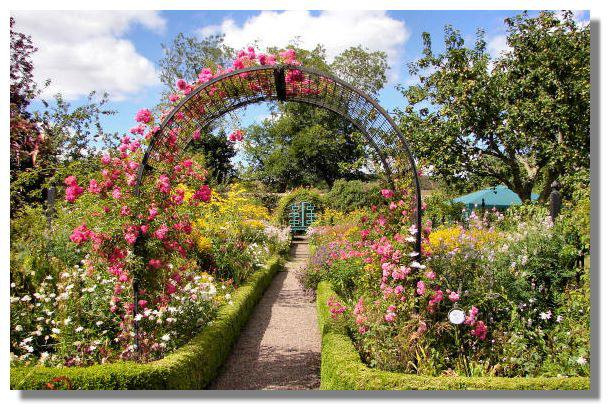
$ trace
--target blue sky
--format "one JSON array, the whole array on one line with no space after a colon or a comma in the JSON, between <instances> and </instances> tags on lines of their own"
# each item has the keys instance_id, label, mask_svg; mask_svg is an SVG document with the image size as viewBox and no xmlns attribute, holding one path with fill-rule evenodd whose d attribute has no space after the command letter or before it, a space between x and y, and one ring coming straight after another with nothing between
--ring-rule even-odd
<instances>
[{"instance_id":1,"label":"blue sky","mask_svg":"<svg viewBox=\"0 0 615 415\"><path fill-rule=\"evenodd\" d=\"M411 82L406 70L406 65L420 56L422 48L421 33L430 32L435 51L443 46L443 28L448 23L459 29L466 40L473 43L477 27L485 30L489 49L495 54L505 47L505 18L516 15L521 11L455 11L291 12L228 11L61 12L14 12L18 29L30 34L40 50L35 57L35 76L40 81L51 78L53 87L47 93L60 91L76 104L83 102L83 98L89 90L106 91L113 97L109 107L118 111L117 115L104 120L104 128L110 132L125 132L135 124L134 115L138 109L154 106L158 101L161 89L157 74L158 62L163 55L161 43L169 44L180 31L187 35L201 36L211 33L226 33L229 46L237 47L249 44L257 37L265 43L283 42L300 35L306 47L321 42L332 54L355 44L389 52L390 82L380 94L380 102L387 111L404 107L404 99L394 86ZM238 112L242 126L261 120L269 113L264 105ZM577 20L589 20L588 12L578 12Z\"/></svg>"}]
</instances>

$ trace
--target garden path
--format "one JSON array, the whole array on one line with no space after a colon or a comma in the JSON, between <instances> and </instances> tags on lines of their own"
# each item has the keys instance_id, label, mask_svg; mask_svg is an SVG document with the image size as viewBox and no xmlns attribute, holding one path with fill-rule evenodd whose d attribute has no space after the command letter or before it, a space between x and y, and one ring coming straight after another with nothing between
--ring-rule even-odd
<instances>
[{"instance_id":1,"label":"garden path","mask_svg":"<svg viewBox=\"0 0 615 415\"><path fill-rule=\"evenodd\" d=\"M290 270L304 263L308 255L308 246L306 240L296 238L291 247L291 259L275 277L244 328L234 348L217 379L210 385L209 389L222 390L294 390L315 389L319 388L320 356L321 341L317 323L315 304L296 277Z\"/></svg>"}]
</instances>

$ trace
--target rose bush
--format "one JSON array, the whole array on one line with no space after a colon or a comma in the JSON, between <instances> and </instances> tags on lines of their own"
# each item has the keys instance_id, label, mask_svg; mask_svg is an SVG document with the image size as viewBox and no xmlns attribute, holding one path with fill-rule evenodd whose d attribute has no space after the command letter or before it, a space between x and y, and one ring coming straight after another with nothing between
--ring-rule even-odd
<instances>
[{"instance_id":1,"label":"rose bush","mask_svg":"<svg viewBox=\"0 0 615 415\"><path fill-rule=\"evenodd\" d=\"M446 225L432 231L428 220L424 230L423 259L419 264L413 243L417 234L406 208L409 204L404 195L383 188L380 205L363 214L358 228L345 216L336 223L317 227L309 231L313 251L302 281L313 289L320 280L329 280L339 297L330 299L332 315L347 321L357 348L365 362L380 369L425 375L510 376L583 376L589 374L589 298L588 271L577 266L577 249L570 245L567 216L578 217L564 211L561 220L553 225L542 210L520 217L516 209L505 215L490 211L483 219L473 215L466 224ZM448 320L451 309L464 312L461 324L455 326ZM566 334L575 333L574 338L565 338Z\"/></svg>"}]
</instances>

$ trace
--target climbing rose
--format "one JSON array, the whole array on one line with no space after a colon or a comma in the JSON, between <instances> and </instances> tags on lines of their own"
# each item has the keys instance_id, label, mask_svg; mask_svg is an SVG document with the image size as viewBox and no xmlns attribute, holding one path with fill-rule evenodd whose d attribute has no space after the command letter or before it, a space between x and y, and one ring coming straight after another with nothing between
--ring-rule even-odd
<instances>
[{"instance_id":1,"label":"climbing rose","mask_svg":"<svg viewBox=\"0 0 615 415\"><path fill-rule=\"evenodd\" d=\"M235 130L229 135L228 139L231 141L243 141L244 136L242 131L240 130Z\"/></svg>"},{"instance_id":2,"label":"climbing rose","mask_svg":"<svg viewBox=\"0 0 615 415\"><path fill-rule=\"evenodd\" d=\"M450 293L448 297L452 302L456 302L459 301L460 297L460 295L454 291Z\"/></svg>"},{"instance_id":3,"label":"climbing rose","mask_svg":"<svg viewBox=\"0 0 615 415\"><path fill-rule=\"evenodd\" d=\"M192 198L195 200L199 200L204 202L208 202L211 198L211 190L208 185L203 185L195 192Z\"/></svg>"},{"instance_id":4,"label":"climbing rose","mask_svg":"<svg viewBox=\"0 0 615 415\"><path fill-rule=\"evenodd\" d=\"M154 233L154 235L157 239L162 240L165 238L169 230L169 229L166 225L162 224Z\"/></svg>"},{"instance_id":5,"label":"climbing rose","mask_svg":"<svg viewBox=\"0 0 615 415\"><path fill-rule=\"evenodd\" d=\"M137 113L135 117L136 122L148 123L152 121L153 119L151 112L147 109L140 109Z\"/></svg>"},{"instance_id":6,"label":"climbing rose","mask_svg":"<svg viewBox=\"0 0 615 415\"><path fill-rule=\"evenodd\" d=\"M382 189L381 192L382 196L386 198L390 198L393 197L394 193L392 190L388 189Z\"/></svg>"},{"instance_id":7,"label":"climbing rose","mask_svg":"<svg viewBox=\"0 0 615 415\"><path fill-rule=\"evenodd\" d=\"M481 340L485 340L487 333L487 327L484 322L479 320L480 321L477 321L474 328L470 333L474 336Z\"/></svg>"},{"instance_id":8,"label":"climbing rose","mask_svg":"<svg viewBox=\"0 0 615 415\"><path fill-rule=\"evenodd\" d=\"M170 192L171 188L169 177L163 174L161 175L160 175L157 181L157 186L160 191L167 194Z\"/></svg>"},{"instance_id":9,"label":"climbing rose","mask_svg":"<svg viewBox=\"0 0 615 415\"><path fill-rule=\"evenodd\" d=\"M180 90L184 91L187 89L188 85L188 83L183 79L178 79L176 83L176 85Z\"/></svg>"},{"instance_id":10,"label":"climbing rose","mask_svg":"<svg viewBox=\"0 0 615 415\"><path fill-rule=\"evenodd\" d=\"M416 290L418 295L421 296L425 293L425 283L422 281L418 281L417 284L417 288Z\"/></svg>"},{"instance_id":11,"label":"climbing rose","mask_svg":"<svg viewBox=\"0 0 615 415\"><path fill-rule=\"evenodd\" d=\"M70 236L71 241L77 244L81 244L81 243L85 242L91 237L92 233L87 227L85 224L83 224L76 228L75 228Z\"/></svg>"}]
</instances>

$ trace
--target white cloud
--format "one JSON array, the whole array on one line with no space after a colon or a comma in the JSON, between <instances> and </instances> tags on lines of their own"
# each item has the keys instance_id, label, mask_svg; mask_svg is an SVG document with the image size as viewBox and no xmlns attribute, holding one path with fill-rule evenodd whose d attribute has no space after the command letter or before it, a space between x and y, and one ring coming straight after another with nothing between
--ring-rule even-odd
<instances>
[{"instance_id":1,"label":"white cloud","mask_svg":"<svg viewBox=\"0 0 615 415\"><path fill-rule=\"evenodd\" d=\"M492 57L496 58L502 53L512 50L507 44L507 38L505 34L494 36L488 40L487 45L487 50Z\"/></svg>"},{"instance_id":2,"label":"white cloud","mask_svg":"<svg viewBox=\"0 0 615 415\"><path fill-rule=\"evenodd\" d=\"M41 85L47 78L52 80L51 86L44 91L44 96L48 97L60 91L68 99L76 99L84 96L93 90L108 92L113 100L122 100L141 91L145 88L158 83L158 78L154 64L137 52L133 43L124 37L130 28L135 25L140 25L153 32L160 33L166 28L166 22L157 12L149 11L21 11L12 13L16 21L16 29L31 36L34 43L38 50L33 56L35 80Z\"/></svg>"},{"instance_id":3,"label":"white cloud","mask_svg":"<svg viewBox=\"0 0 615 415\"><path fill-rule=\"evenodd\" d=\"M310 49L321 43L326 49L329 60L349 47L360 45L374 51L383 51L387 53L389 65L393 67L397 66L401 57L403 45L410 36L410 32L403 21L392 18L384 11L324 11L314 14L304 11L285 11L281 12L265 11L248 19L240 26L234 19L226 19L220 25L206 26L199 31L202 36L220 33L225 34L225 43L232 48L241 49L258 41L261 47L284 47L298 38L301 46Z\"/></svg>"}]
</instances>

